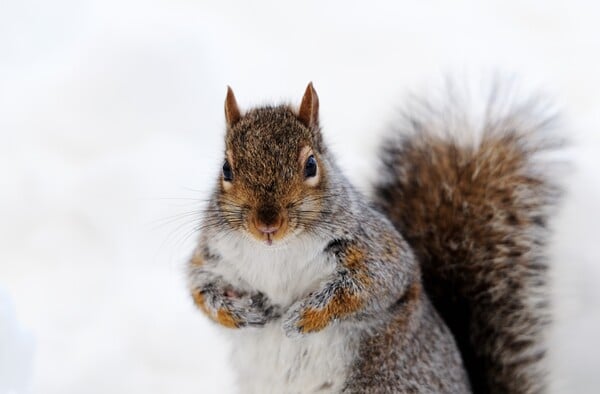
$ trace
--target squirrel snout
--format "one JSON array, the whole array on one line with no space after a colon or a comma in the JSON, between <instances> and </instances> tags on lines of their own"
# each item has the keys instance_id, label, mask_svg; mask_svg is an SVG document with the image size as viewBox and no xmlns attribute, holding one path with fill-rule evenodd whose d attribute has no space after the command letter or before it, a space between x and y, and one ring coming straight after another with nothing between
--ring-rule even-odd
<instances>
[{"instance_id":1,"label":"squirrel snout","mask_svg":"<svg viewBox=\"0 0 600 394\"><path fill-rule=\"evenodd\" d=\"M269 205L265 205L258 208L255 215L254 220L254 224L257 230L265 234L272 234L276 232L282 226L283 222L283 217L281 211L277 208L273 206Z\"/></svg>"},{"instance_id":2,"label":"squirrel snout","mask_svg":"<svg viewBox=\"0 0 600 394\"><path fill-rule=\"evenodd\" d=\"M272 222L266 223L258 219L255 219L255 223L254 223L257 230L264 234L273 234L277 232L281 227L283 222L283 218L280 216L276 218L274 222Z\"/></svg>"},{"instance_id":3,"label":"squirrel snout","mask_svg":"<svg viewBox=\"0 0 600 394\"><path fill-rule=\"evenodd\" d=\"M272 244L273 240L281 239L286 234L287 224L286 217L284 213L272 210L265 212L262 210L258 210L252 220L252 224L250 230L260 241L267 241L268 245Z\"/></svg>"},{"instance_id":4,"label":"squirrel snout","mask_svg":"<svg viewBox=\"0 0 600 394\"><path fill-rule=\"evenodd\" d=\"M266 234L272 234L276 232L281 227L281 223L276 224L272 225L267 225L259 222L255 224L258 230L263 233Z\"/></svg>"}]
</instances>

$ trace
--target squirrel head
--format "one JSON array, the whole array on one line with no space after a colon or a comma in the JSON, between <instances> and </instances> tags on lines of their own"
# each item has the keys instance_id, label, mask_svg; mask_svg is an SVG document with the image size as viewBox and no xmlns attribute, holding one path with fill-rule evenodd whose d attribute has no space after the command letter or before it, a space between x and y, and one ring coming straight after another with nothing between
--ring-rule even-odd
<instances>
[{"instance_id":1,"label":"squirrel head","mask_svg":"<svg viewBox=\"0 0 600 394\"><path fill-rule=\"evenodd\" d=\"M225 103L225 114L227 126L224 163L218 187L217 202L222 219L235 230L245 231L259 241L270 245L314 226L322 219L324 198L328 192L328 169L318 121L318 98L311 82L306 89L298 111L285 105L252 109L242 115L238 107L233 91L228 87Z\"/></svg>"}]
</instances>

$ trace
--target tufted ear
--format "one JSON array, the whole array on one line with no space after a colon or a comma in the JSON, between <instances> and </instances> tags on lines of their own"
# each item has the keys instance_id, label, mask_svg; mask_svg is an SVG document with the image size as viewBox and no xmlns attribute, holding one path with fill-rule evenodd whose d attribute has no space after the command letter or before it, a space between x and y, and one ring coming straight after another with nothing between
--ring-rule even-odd
<instances>
[{"instance_id":1,"label":"tufted ear","mask_svg":"<svg viewBox=\"0 0 600 394\"><path fill-rule=\"evenodd\" d=\"M318 126L318 110L319 106L318 97L316 92L311 81L307 87L304 94L299 110L298 117L301 122L309 128L313 128Z\"/></svg>"},{"instance_id":2,"label":"tufted ear","mask_svg":"<svg viewBox=\"0 0 600 394\"><path fill-rule=\"evenodd\" d=\"M238 122L241 117L237 102L231 87L227 86L227 94L225 102L225 115L228 128L232 127Z\"/></svg>"}]
</instances>

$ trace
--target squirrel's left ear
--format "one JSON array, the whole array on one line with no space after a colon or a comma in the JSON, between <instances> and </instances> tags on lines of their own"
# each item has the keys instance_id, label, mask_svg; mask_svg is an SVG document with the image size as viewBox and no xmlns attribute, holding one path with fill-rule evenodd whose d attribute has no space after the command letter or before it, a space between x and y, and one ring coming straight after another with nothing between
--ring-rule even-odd
<instances>
[{"instance_id":1,"label":"squirrel's left ear","mask_svg":"<svg viewBox=\"0 0 600 394\"><path fill-rule=\"evenodd\" d=\"M228 128L232 128L239 120L241 116L236 99L232 90L228 85L227 90L227 94L225 102L225 115Z\"/></svg>"},{"instance_id":2,"label":"squirrel's left ear","mask_svg":"<svg viewBox=\"0 0 600 394\"><path fill-rule=\"evenodd\" d=\"M307 87L304 94L299 110L298 117L301 122L305 125L310 128L314 128L318 126L318 112L319 106L318 97L311 81Z\"/></svg>"}]
</instances>

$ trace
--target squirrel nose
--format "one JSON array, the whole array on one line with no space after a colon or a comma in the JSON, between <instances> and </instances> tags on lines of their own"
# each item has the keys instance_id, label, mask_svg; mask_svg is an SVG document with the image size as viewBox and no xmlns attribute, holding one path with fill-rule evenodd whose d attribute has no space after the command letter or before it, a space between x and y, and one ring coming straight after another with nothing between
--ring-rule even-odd
<instances>
[{"instance_id":1,"label":"squirrel nose","mask_svg":"<svg viewBox=\"0 0 600 394\"><path fill-rule=\"evenodd\" d=\"M282 227L283 223L283 217L281 211L275 207L271 205L263 205L257 209L254 219L254 224L257 230L264 235L271 235L275 233Z\"/></svg>"},{"instance_id":2,"label":"squirrel nose","mask_svg":"<svg viewBox=\"0 0 600 394\"><path fill-rule=\"evenodd\" d=\"M257 229L264 234L272 234L278 231L281 226L281 218L277 223L271 224L266 224L259 221L258 220L255 224Z\"/></svg>"},{"instance_id":3,"label":"squirrel nose","mask_svg":"<svg viewBox=\"0 0 600 394\"><path fill-rule=\"evenodd\" d=\"M257 230L264 234L273 234L277 232L281 226L281 224L283 221L281 217L278 217L275 222L271 223L265 223L260 220L256 220L253 225L255 225Z\"/></svg>"}]
</instances>

